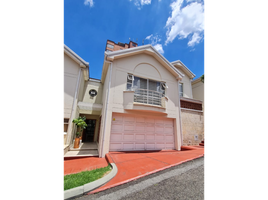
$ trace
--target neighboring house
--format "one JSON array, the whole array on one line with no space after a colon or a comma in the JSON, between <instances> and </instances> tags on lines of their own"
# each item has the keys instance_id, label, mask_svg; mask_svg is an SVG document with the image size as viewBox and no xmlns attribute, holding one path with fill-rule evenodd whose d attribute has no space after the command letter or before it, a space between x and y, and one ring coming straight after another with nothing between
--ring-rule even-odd
<instances>
[{"instance_id":1,"label":"neighboring house","mask_svg":"<svg viewBox=\"0 0 268 200\"><path fill-rule=\"evenodd\" d=\"M202 101L203 103L202 102L203 109L204 111L204 83L202 82L200 77L196 79L197 80L192 81L192 87L193 97L194 99Z\"/></svg>"},{"instance_id":2,"label":"neighboring house","mask_svg":"<svg viewBox=\"0 0 268 200\"><path fill-rule=\"evenodd\" d=\"M146 45L133 48L133 41L125 45L125 49L121 50L108 51L113 43L114 47L123 43L116 44L109 40L107 41L102 72L102 76L100 80L90 78L85 82L84 93L83 97L77 101L78 110L80 116L86 116L87 123L91 128L84 131L82 138L82 142L96 142L98 147L98 153L99 157L103 157L110 151L132 151L180 149L182 145L194 145L199 143L203 138L203 133L198 133L189 130L194 128L189 127L192 119L197 124L196 119L202 112L202 102L193 99L191 80L196 76L180 61L169 62L151 45ZM74 133L68 132L68 138L73 138ZM183 118L187 119L185 124Z\"/></svg>"},{"instance_id":3,"label":"neighboring house","mask_svg":"<svg viewBox=\"0 0 268 200\"><path fill-rule=\"evenodd\" d=\"M84 89L85 81L88 81L89 73L89 63L86 62L75 53L71 49L64 45L64 144L66 149L72 141L71 135L73 132L73 125L72 120L80 115L78 111L77 106L78 101L82 101L84 94Z\"/></svg>"}]
</instances>

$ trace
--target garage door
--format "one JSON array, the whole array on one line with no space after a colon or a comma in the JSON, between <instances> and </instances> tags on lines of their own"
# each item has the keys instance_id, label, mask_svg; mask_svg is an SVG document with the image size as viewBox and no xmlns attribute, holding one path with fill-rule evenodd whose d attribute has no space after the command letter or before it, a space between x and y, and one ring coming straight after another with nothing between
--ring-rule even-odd
<instances>
[{"instance_id":1,"label":"garage door","mask_svg":"<svg viewBox=\"0 0 268 200\"><path fill-rule=\"evenodd\" d=\"M174 124L173 119L162 118L148 117L140 116L136 115L122 114L113 114L112 119L111 133L110 140L110 151L122 151L145 150L154 150L171 149L175 149L174 140Z\"/></svg>"}]
</instances>

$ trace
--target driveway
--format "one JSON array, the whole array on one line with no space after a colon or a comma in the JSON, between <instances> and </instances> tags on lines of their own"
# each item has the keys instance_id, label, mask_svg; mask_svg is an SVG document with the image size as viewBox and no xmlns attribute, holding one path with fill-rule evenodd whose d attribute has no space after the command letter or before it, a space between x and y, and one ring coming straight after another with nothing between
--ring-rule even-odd
<instances>
[{"instance_id":1,"label":"driveway","mask_svg":"<svg viewBox=\"0 0 268 200\"><path fill-rule=\"evenodd\" d=\"M204 153L204 147L189 147L191 148L186 147L181 151L171 150L167 151L151 152L142 152L138 153L126 152L111 152L106 155L107 160L111 163L115 163L118 169L118 173L113 179L101 187L87 194L93 194L128 182L145 176L180 164L197 158L203 157Z\"/></svg>"},{"instance_id":2,"label":"driveway","mask_svg":"<svg viewBox=\"0 0 268 200\"><path fill-rule=\"evenodd\" d=\"M106 190L101 192L77 198L77 200L107 200L105 199L114 200L124 199L128 200L151 199L157 200L166 199L175 199L184 200L193 199L200 200L204 199L204 158L202 157L189 162L184 163L159 172L152 174L131 182L115 187Z\"/></svg>"}]
</instances>

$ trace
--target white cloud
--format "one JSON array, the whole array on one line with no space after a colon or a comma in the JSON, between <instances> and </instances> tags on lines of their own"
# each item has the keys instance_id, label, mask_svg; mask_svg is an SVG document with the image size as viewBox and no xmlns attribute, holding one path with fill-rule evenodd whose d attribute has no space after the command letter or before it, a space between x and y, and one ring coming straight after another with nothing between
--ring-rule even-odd
<instances>
[{"instance_id":1,"label":"white cloud","mask_svg":"<svg viewBox=\"0 0 268 200\"><path fill-rule=\"evenodd\" d=\"M157 44L153 46L159 53L164 54L164 50L163 49L162 44Z\"/></svg>"},{"instance_id":2,"label":"white cloud","mask_svg":"<svg viewBox=\"0 0 268 200\"><path fill-rule=\"evenodd\" d=\"M93 7L94 3L93 0L85 0L84 3L84 5L90 5L90 7Z\"/></svg>"},{"instance_id":3,"label":"white cloud","mask_svg":"<svg viewBox=\"0 0 268 200\"><path fill-rule=\"evenodd\" d=\"M151 0L134 0L134 5L137 6L138 9L140 10L143 5L147 5L151 4ZM131 1L133 0L128 0Z\"/></svg>"},{"instance_id":4,"label":"white cloud","mask_svg":"<svg viewBox=\"0 0 268 200\"><path fill-rule=\"evenodd\" d=\"M148 40L154 35L152 34L148 36L144 39Z\"/></svg>"},{"instance_id":5,"label":"white cloud","mask_svg":"<svg viewBox=\"0 0 268 200\"><path fill-rule=\"evenodd\" d=\"M189 46L193 46L197 43L199 43L200 39L204 36L202 36L204 29L204 5L201 3L194 2L182 8L181 7L184 0L177 0L177 1L170 4L172 10L172 14L171 15L166 22L166 28L168 28L168 31L166 32L167 38L165 42L166 45L171 42L177 37L181 39L187 38L188 36L192 35L189 42L188 43ZM190 0L186 0L187 2L192 1Z\"/></svg>"},{"instance_id":6,"label":"white cloud","mask_svg":"<svg viewBox=\"0 0 268 200\"><path fill-rule=\"evenodd\" d=\"M188 42L188 46L195 46L193 45L198 44L201 39L201 37L196 33L194 33L191 40Z\"/></svg>"},{"instance_id":7,"label":"white cloud","mask_svg":"<svg viewBox=\"0 0 268 200\"><path fill-rule=\"evenodd\" d=\"M161 37L160 39L159 35L156 34L155 36L152 34L150 35L145 38L145 40L149 40L151 44L159 53L164 54L164 50L163 49L162 44L157 43L161 41Z\"/></svg>"}]
</instances>

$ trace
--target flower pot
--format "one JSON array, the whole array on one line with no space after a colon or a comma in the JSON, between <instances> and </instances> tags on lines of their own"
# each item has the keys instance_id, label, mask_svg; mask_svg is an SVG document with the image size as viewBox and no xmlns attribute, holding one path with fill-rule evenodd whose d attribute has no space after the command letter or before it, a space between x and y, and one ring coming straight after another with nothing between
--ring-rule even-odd
<instances>
[{"instance_id":1,"label":"flower pot","mask_svg":"<svg viewBox=\"0 0 268 200\"><path fill-rule=\"evenodd\" d=\"M72 148L79 148L80 140L80 138L75 138L74 147Z\"/></svg>"}]
</instances>

